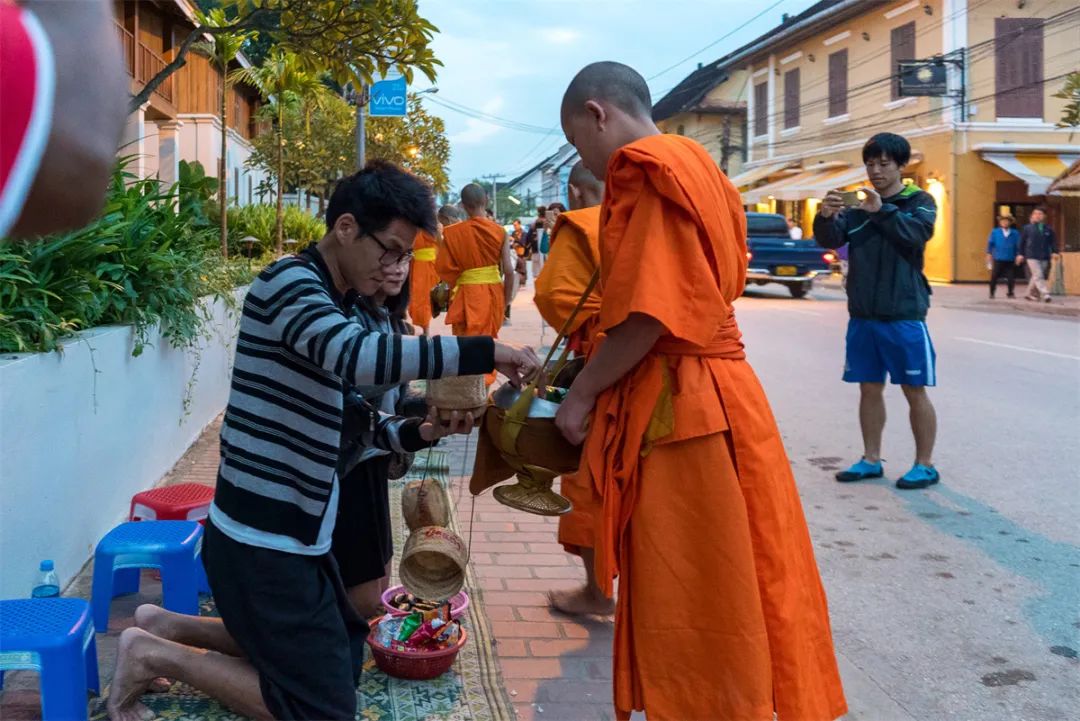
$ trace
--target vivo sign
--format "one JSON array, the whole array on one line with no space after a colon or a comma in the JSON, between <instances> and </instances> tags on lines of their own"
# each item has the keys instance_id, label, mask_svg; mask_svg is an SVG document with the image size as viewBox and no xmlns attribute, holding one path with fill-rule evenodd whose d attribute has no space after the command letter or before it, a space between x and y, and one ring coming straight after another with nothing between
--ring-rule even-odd
<instances>
[{"instance_id":1,"label":"vivo sign","mask_svg":"<svg viewBox=\"0 0 1080 721\"><path fill-rule=\"evenodd\" d=\"M407 88L405 76L399 76L375 82L371 88L369 108L369 115L373 117L405 117L407 113Z\"/></svg>"}]
</instances>

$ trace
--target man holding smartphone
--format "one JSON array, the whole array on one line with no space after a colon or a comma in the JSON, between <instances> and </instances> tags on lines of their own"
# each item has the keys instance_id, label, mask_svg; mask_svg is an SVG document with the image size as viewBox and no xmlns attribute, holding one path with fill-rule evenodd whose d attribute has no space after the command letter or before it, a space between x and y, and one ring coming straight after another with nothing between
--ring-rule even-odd
<instances>
[{"instance_id":1,"label":"man holding smartphone","mask_svg":"<svg viewBox=\"0 0 1080 721\"><path fill-rule=\"evenodd\" d=\"M936 436L936 412L925 389L936 385L935 352L924 320L930 304L930 286L923 273L925 247L935 231L936 207L934 198L914 185L903 185L901 174L912 153L907 139L893 133L881 133L871 137L861 152L871 186L849 193L830 191L825 197L814 220L815 237L822 247L836 249L848 244L849 262L847 290L850 319L847 332L844 382L860 383L861 394L859 414L864 446L863 458L835 477L841 482L851 482L884 476L881 448L886 416L884 397L886 373L894 385L900 385L908 402L916 449L915 465L895 483L901 489L927 488L941 479L931 460Z\"/></svg>"}]
</instances>

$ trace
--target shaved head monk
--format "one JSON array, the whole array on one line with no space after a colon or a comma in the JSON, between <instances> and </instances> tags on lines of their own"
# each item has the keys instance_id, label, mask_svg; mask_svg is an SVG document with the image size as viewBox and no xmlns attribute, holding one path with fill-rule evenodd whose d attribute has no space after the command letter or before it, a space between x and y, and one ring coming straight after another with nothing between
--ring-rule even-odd
<instances>
[{"instance_id":1,"label":"shaved head monk","mask_svg":"<svg viewBox=\"0 0 1080 721\"><path fill-rule=\"evenodd\" d=\"M560 214L551 232L549 257L536 281L535 302L544 320L557 330L562 329L583 295L599 265L600 205L603 199L604 185L580 161L572 167L568 181L570 210ZM600 516L599 497L586 477L576 473L562 476L560 492L572 502L573 510L559 518L559 541L567 551L583 558L587 581L583 588L571 591L552 591L548 601L558 610L573 615L589 614L608 615L614 612L614 603L601 590L595 579L593 528ZM587 356L594 340L601 300L598 288L594 288L569 330L569 342L576 355Z\"/></svg>"},{"instance_id":2,"label":"shaved head monk","mask_svg":"<svg viewBox=\"0 0 1080 721\"><path fill-rule=\"evenodd\" d=\"M452 205L445 205L438 209L437 216L438 222L445 227L459 222L463 219L458 208Z\"/></svg>"},{"instance_id":3,"label":"shaved head monk","mask_svg":"<svg viewBox=\"0 0 1080 721\"><path fill-rule=\"evenodd\" d=\"M569 440L585 443L582 466L603 502L595 539L597 580L608 595L619 577L614 658L614 698L617 718L627 720L633 710L644 710L650 721L721 720L778 721L830 721L847 712L836 663L825 597L792 472L766 397L746 358L731 306L745 286L746 223L739 193L700 144L681 136L661 134L651 120L649 91L643 78L628 66L605 61L587 66L574 78L563 98L561 127L592 173L605 178L606 192L600 215L601 302L597 345L560 408L556 423Z\"/></svg>"},{"instance_id":4,"label":"shaved head monk","mask_svg":"<svg viewBox=\"0 0 1080 721\"><path fill-rule=\"evenodd\" d=\"M476 184L468 184L461 190L461 203L469 218L443 229L443 245L436 259L436 269L441 279L453 289L453 297L446 318L456 336L470 336L487 335L496 337L503 323L505 310L513 296L514 274L507 235L503 227L486 217L487 195L484 189ZM489 374L489 382L494 381L494 374Z\"/></svg>"}]
</instances>

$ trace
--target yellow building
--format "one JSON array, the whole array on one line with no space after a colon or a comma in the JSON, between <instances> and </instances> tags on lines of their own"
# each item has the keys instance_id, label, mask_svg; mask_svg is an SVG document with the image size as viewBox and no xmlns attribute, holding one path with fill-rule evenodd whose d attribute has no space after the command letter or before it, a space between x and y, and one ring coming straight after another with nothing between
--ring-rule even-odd
<instances>
[{"instance_id":1,"label":"yellow building","mask_svg":"<svg viewBox=\"0 0 1080 721\"><path fill-rule=\"evenodd\" d=\"M740 174L747 158L746 117L746 70L731 67L722 59L708 65L699 64L697 70L665 94L653 107L653 119L662 131L687 136L701 143L729 177Z\"/></svg>"},{"instance_id":2,"label":"yellow building","mask_svg":"<svg viewBox=\"0 0 1080 721\"><path fill-rule=\"evenodd\" d=\"M865 182L860 147L877 131L903 134L912 144L913 158L904 175L931 193L939 204L938 225L926 252L926 274L941 281L980 281L988 277L985 261L986 240L999 212L1010 211L1022 225L1034 207L1042 204L1067 251L1066 265L1080 265L1080 198L1047 193L1050 183L1080 157L1080 132L1056 127L1066 101L1052 97L1061 89L1067 73L1080 69L1080 3L1070 0L823 0L721 60L730 79L738 69L746 73L747 161L741 173L730 173L751 209L783 213L798 220L809 238L816 205L830 188L853 188ZM935 97L901 96L899 61L929 61L918 80L942 80L945 94Z\"/></svg>"}]
</instances>

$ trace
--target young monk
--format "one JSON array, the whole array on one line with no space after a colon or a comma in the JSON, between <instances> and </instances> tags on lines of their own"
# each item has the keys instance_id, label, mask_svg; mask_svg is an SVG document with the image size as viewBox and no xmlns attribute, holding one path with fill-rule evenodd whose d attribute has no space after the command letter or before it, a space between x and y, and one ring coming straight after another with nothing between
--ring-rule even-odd
<instances>
[{"instance_id":1,"label":"young monk","mask_svg":"<svg viewBox=\"0 0 1080 721\"><path fill-rule=\"evenodd\" d=\"M604 186L580 161L570 170L568 192L571 210L560 214L552 229L549 256L536 282L535 302L544 320L556 330L561 329L574 310L599 265L600 204L604 193ZM608 616L615 611L614 602L602 592L595 579L594 526L600 515L599 498L587 477L580 474L566 474L561 479L561 493L573 503L573 511L560 517L558 537L567 552L582 557L586 573L586 583L582 588L571 591L554 591L549 594L549 602L557 610L573 615L591 614ZM570 329L569 343L576 355L587 356L593 344L601 302L599 288L595 287L583 305Z\"/></svg>"},{"instance_id":2,"label":"young monk","mask_svg":"<svg viewBox=\"0 0 1080 721\"><path fill-rule=\"evenodd\" d=\"M409 274L410 300L408 308L411 321L423 335L428 335L428 329L433 316L430 297L430 291L439 283L439 276L435 269L435 261L437 256L438 244L436 236L423 231L418 231L414 243L414 253Z\"/></svg>"},{"instance_id":3,"label":"young monk","mask_svg":"<svg viewBox=\"0 0 1080 721\"><path fill-rule=\"evenodd\" d=\"M507 234L501 226L486 217L487 194L479 184L468 184L461 191L461 201L469 219L445 228L443 232L443 246L436 259L436 269L441 279L453 288L453 297L446 318L455 336L470 336L487 335L496 337L503 324L505 308L512 301L514 278ZM488 374L489 383L494 381L494 374Z\"/></svg>"},{"instance_id":4,"label":"young monk","mask_svg":"<svg viewBox=\"0 0 1080 721\"><path fill-rule=\"evenodd\" d=\"M793 476L766 397L746 359L731 305L744 289L746 224L738 192L700 145L682 136L661 134L652 121L650 93L642 76L625 65L605 61L587 66L573 79L563 99L560 122L590 171L605 175L606 192L600 218L602 286L599 331L605 334L562 404L555 422L571 442L585 442L583 464L604 501L596 538L597 579L608 596L619 576L614 665L615 706L618 719L628 719L633 710L644 710L650 721L729 720L827 721L847 712L834 654L825 597Z\"/></svg>"},{"instance_id":5,"label":"young monk","mask_svg":"<svg viewBox=\"0 0 1080 721\"><path fill-rule=\"evenodd\" d=\"M463 219L458 208L452 205L445 205L440 207L437 213L437 219L439 224L444 228L459 222Z\"/></svg>"}]
</instances>

